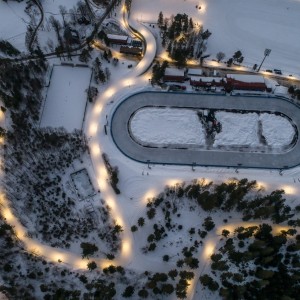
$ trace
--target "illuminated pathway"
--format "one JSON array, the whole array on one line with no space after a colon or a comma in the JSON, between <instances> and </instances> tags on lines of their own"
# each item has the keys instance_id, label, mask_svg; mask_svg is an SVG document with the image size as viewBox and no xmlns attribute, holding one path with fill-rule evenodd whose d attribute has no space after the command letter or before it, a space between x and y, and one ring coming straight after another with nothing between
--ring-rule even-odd
<instances>
[{"instance_id":1,"label":"illuminated pathway","mask_svg":"<svg viewBox=\"0 0 300 300\"><path fill-rule=\"evenodd\" d=\"M121 195L116 196L106 180L108 176L101 154L106 151L114 166L114 155L118 155L119 162L133 173L132 178L136 178L141 164L138 165L137 170L133 170L137 163L128 162L128 158L120 155L113 142L111 136L104 133L104 127L110 120L111 114L120 101L133 94L140 91L150 90L149 79L144 73L149 69L156 53L156 44L152 33L143 25L130 20L128 25L139 31L146 41L146 50L142 60L138 64L124 79L114 81L110 83L104 93L100 95L89 114L86 123L86 133L89 143L91 157L96 176L101 192L101 196L111 208L111 215L124 230L122 234L122 247L120 255L114 261L90 258L95 261L100 268L106 267L110 264L121 265L134 268L138 265L150 271L168 271L166 265L162 265L160 260L155 261L136 255L139 245L135 244L133 236L130 229L132 220L128 217L129 213L121 209L129 200L121 188ZM276 172L264 171L259 172L248 170L235 174L234 170L197 168L195 172L191 172L190 168L184 167L172 167L156 166L151 168L151 180L143 179L146 184L140 188L144 191L137 204L138 209L144 209L147 197L154 196L166 183L166 176L177 176L176 181L191 180L195 178L207 177L211 180L218 182L234 176L241 178L247 177L251 180L261 178L271 183L266 185L267 189L283 188L290 194L296 194L300 192L300 182L297 186L291 182L293 177L300 177L300 169L285 171L283 177ZM26 237L26 230L13 215L6 200L2 196L3 214L9 223L14 226L18 237L24 242L26 249L55 262L60 261L69 265L74 268L86 269L88 260L82 260L81 256L61 249L51 247ZM193 299L198 279L208 258L217 245L221 228L214 232L208 236L201 255L200 266L195 273L195 279L191 281L188 291L188 299ZM226 224L226 228L238 225ZM127 26L127 20L123 23Z\"/></svg>"},{"instance_id":2,"label":"illuminated pathway","mask_svg":"<svg viewBox=\"0 0 300 300\"><path fill-rule=\"evenodd\" d=\"M103 134L103 126L105 123L105 113L101 114L104 105L111 101L111 97L116 96L121 97L122 95L117 93L117 89L122 92L129 92L125 89L134 84L139 85L138 90L148 84L148 80L145 76L137 77L145 72L151 65L156 53L156 45L155 40L151 32L144 26L138 23L131 21L130 25L142 34L147 43L146 51L142 59L126 79L117 81L110 84L105 93L98 98L95 104L88 120L87 133L91 137L90 144L91 156L102 197L104 198L111 209L112 218L116 220L117 224L121 225L124 228L120 257L113 261L90 257L90 261L94 260L100 268L104 268L111 264L120 265L127 265L131 260L133 253L133 237L130 228L123 218L122 212L118 207L117 199L109 184L105 181L108 176L102 159L100 145L98 137ZM13 214L9 204L2 192L0 198L1 210L4 217L8 223L14 227L17 236L24 244L26 250L36 254L54 262L59 262L67 264L74 268L87 269L88 260L83 260L81 256L66 250L52 247L44 244L39 241L27 237L27 230ZM123 197L118 197L119 202Z\"/></svg>"}]
</instances>

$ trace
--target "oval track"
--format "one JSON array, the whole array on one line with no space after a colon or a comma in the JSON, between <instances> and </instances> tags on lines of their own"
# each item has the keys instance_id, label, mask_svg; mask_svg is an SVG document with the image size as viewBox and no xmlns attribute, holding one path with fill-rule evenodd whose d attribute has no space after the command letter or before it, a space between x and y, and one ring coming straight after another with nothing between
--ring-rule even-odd
<instances>
[{"instance_id":1,"label":"oval track","mask_svg":"<svg viewBox=\"0 0 300 300\"><path fill-rule=\"evenodd\" d=\"M184 149L154 148L144 147L133 140L129 133L128 127L130 118L135 111L144 107L151 106L159 106L183 108L231 110L279 112L290 118L299 132L300 125L300 108L288 100L276 98L258 97L234 97L214 95L205 95L181 93L143 92L131 96L121 102L114 112L111 123L111 133L114 141L119 150L132 159L144 163L165 164L188 165L255 168L276 169L283 169L295 167L300 164L300 142L298 138L293 148L286 152L278 154L274 153L259 153L236 151L229 151L197 149Z\"/></svg>"}]
</instances>

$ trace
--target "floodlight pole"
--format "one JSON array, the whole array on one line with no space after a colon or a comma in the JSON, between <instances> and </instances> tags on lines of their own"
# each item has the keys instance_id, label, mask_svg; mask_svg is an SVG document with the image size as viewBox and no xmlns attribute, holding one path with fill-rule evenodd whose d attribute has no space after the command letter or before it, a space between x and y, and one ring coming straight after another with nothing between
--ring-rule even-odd
<instances>
[{"instance_id":1,"label":"floodlight pole","mask_svg":"<svg viewBox=\"0 0 300 300\"><path fill-rule=\"evenodd\" d=\"M257 71L258 72L259 72L262 65L267 56L269 56L271 52L271 49L265 49L264 53L264 57Z\"/></svg>"}]
</instances>

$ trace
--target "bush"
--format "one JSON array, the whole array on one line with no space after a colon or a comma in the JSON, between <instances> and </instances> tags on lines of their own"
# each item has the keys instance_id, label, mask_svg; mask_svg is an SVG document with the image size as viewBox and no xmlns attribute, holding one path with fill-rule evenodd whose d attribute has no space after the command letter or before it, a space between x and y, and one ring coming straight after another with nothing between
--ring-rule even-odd
<instances>
[{"instance_id":1,"label":"bush","mask_svg":"<svg viewBox=\"0 0 300 300\"><path fill-rule=\"evenodd\" d=\"M82 258L87 258L91 255L93 255L97 250L98 252L98 248L95 244L87 243L81 243L80 246L82 249Z\"/></svg>"},{"instance_id":2,"label":"bush","mask_svg":"<svg viewBox=\"0 0 300 300\"><path fill-rule=\"evenodd\" d=\"M125 290L122 295L124 298L130 298L134 293L134 287L132 286L127 286Z\"/></svg>"}]
</instances>

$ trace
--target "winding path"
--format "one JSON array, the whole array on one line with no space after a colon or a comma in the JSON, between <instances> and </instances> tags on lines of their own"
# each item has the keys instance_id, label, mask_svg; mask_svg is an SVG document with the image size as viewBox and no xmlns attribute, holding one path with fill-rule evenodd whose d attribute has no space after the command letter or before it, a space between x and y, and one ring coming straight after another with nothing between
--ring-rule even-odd
<instances>
[{"instance_id":1,"label":"winding path","mask_svg":"<svg viewBox=\"0 0 300 300\"><path fill-rule=\"evenodd\" d=\"M33 33L28 47L31 53L33 50L32 45L33 45L35 38L36 40L36 35L38 30L42 23L44 19L44 13L43 8L39 0L32 0L36 5L40 11L41 15L41 18Z\"/></svg>"},{"instance_id":2,"label":"winding path","mask_svg":"<svg viewBox=\"0 0 300 300\"><path fill-rule=\"evenodd\" d=\"M91 136L90 143L91 156L102 197L104 198L111 209L112 218L116 220L117 224L121 225L125 231L122 234L122 243L120 255L114 261L103 259L90 257L90 259L95 261L100 268L106 267L112 264L117 265L128 265L132 260L134 253L133 237L129 225L123 215L123 213L118 206L118 201L122 201L122 196L117 198L112 189L107 182L108 175L102 158L99 137L104 135L102 123L106 122L105 114L102 107L108 103L116 92L115 86L117 85L120 89L134 82L140 81L144 85L144 78L138 78L139 75L144 73L150 66L155 55L156 49L155 40L151 33L142 25L134 24L136 30L140 30L148 42L146 51L144 57L127 78L121 81L111 83L105 93L98 98L87 122L87 134ZM87 269L88 259L82 259L81 255L73 253L65 249L55 248L45 244L40 241L28 237L27 230L20 222L18 218L14 215L10 202L6 198L4 193L0 190L0 199L1 213L9 224L13 226L17 236L22 242L26 250L54 262L60 262L76 269ZM107 9L106 13L97 24L98 27L111 9ZM111 3L117 2L115 0Z\"/></svg>"}]
</instances>

